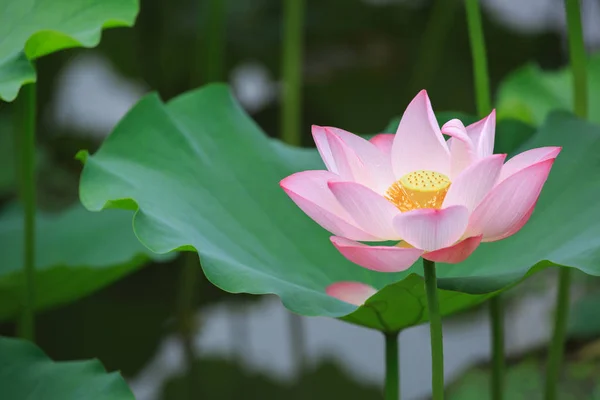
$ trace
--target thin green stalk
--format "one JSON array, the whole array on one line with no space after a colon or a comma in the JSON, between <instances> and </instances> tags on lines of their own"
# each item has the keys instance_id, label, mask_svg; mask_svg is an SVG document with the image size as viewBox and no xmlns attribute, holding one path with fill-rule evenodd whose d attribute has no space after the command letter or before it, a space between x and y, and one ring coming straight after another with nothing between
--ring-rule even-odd
<instances>
[{"instance_id":1,"label":"thin green stalk","mask_svg":"<svg viewBox=\"0 0 600 400\"><path fill-rule=\"evenodd\" d=\"M504 303L501 296L496 296L490 300L489 305L492 330L492 365L491 388L492 400L503 400L504 373L505 369L504 352Z\"/></svg>"},{"instance_id":2,"label":"thin green stalk","mask_svg":"<svg viewBox=\"0 0 600 400\"><path fill-rule=\"evenodd\" d=\"M290 335L292 358L295 362L295 366L297 371L299 377L305 371L307 364L306 359L304 326L302 317L297 314L288 311L288 322L290 330Z\"/></svg>"},{"instance_id":3,"label":"thin green stalk","mask_svg":"<svg viewBox=\"0 0 600 400\"><path fill-rule=\"evenodd\" d=\"M449 33L456 14L458 0L434 0L431 12L426 25L421 43L417 60L414 64L411 81L413 86L411 92L416 92L429 86L434 77L436 72L443 64L442 56L444 53L444 44L449 37Z\"/></svg>"},{"instance_id":4,"label":"thin green stalk","mask_svg":"<svg viewBox=\"0 0 600 400\"><path fill-rule=\"evenodd\" d=\"M579 0L565 0L568 33L569 53L571 68L573 76L573 88L574 110L575 114L582 118L587 118L588 106L587 69L585 48L582 27Z\"/></svg>"},{"instance_id":5,"label":"thin green stalk","mask_svg":"<svg viewBox=\"0 0 600 400\"><path fill-rule=\"evenodd\" d=\"M588 105L586 57L582 27L579 0L565 0L568 35L570 61L573 78L573 97L575 114L582 118L587 118ZM566 327L568 320L571 279L571 270L566 268L559 271L557 300L553 333L549 349L545 393L545 400L555 400L557 396L557 385L559 378L562 364L566 334Z\"/></svg>"},{"instance_id":6,"label":"thin green stalk","mask_svg":"<svg viewBox=\"0 0 600 400\"><path fill-rule=\"evenodd\" d=\"M282 71L283 87L282 102L281 134L284 141L293 145L301 145L300 117L302 109L301 92L301 85L303 58L303 27L305 8L305 0L284 0L284 25Z\"/></svg>"},{"instance_id":7,"label":"thin green stalk","mask_svg":"<svg viewBox=\"0 0 600 400\"><path fill-rule=\"evenodd\" d=\"M466 0L466 9L468 26L473 62L474 80L476 95L477 112L481 116L488 114L491 110L491 102L489 78L487 64L486 51L480 12L479 0Z\"/></svg>"},{"instance_id":8,"label":"thin green stalk","mask_svg":"<svg viewBox=\"0 0 600 400\"><path fill-rule=\"evenodd\" d=\"M399 332L395 332L393 333L384 333L385 337L385 351L386 369L385 386L384 393L385 393L384 400L399 400L400 398L399 360L398 338Z\"/></svg>"},{"instance_id":9,"label":"thin green stalk","mask_svg":"<svg viewBox=\"0 0 600 400\"><path fill-rule=\"evenodd\" d=\"M179 287L178 312L179 330L187 370L186 377L187 384L186 385L187 395L183 397L191 400L196 398L197 393L197 382L199 375L196 366L196 353L194 348L193 341L196 330L194 321L195 301L195 297L199 285L201 270L198 258L198 254L193 252L183 254L183 266L181 272Z\"/></svg>"},{"instance_id":10,"label":"thin green stalk","mask_svg":"<svg viewBox=\"0 0 600 400\"><path fill-rule=\"evenodd\" d=\"M244 354L251 354L252 352L251 344L247 341L250 334L250 329L248 323L248 319L242 306L236 301L233 300L227 303L227 305L230 317L228 319L230 323L230 339L232 343L231 354L232 361L239 364L243 363L244 358Z\"/></svg>"},{"instance_id":11,"label":"thin green stalk","mask_svg":"<svg viewBox=\"0 0 600 400\"><path fill-rule=\"evenodd\" d=\"M475 92L477 111L480 118L484 117L491 111L492 105L485 42L479 4L479 0L466 0L466 9L473 64ZM505 370L504 353L504 331L503 296L496 296L490 300L489 307L490 312L492 352L491 396L493 400L502 400Z\"/></svg>"},{"instance_id":12,"label":"thin green stalk","mask_svg":"<svg viewBox=\"0 0 600 400\"><path fill-rule=\"evenodd\" d=\"M552 339L550 344L546 374L545 397L546 400L555 400L557 397L557 386L559 378L563 357L569 308L569 298L571 279L571 270L564 268L559 271L557 301Z\"/></svg>"},{"instance_id":13,"label":"thin green stalk","mask_svg":"<svg viewBox=\"0 0 600 400\"><path fill-rule=\"evenodd\" d=\"M438 300L436 271L435 263L429 260L423 259L423 263L425 283L426 290L430 323L431 346L432 360L432 400L442 400L444 397L444 374L443 337L441 316L439 310L439 304Z\"/></svg>"},{"instance_id":14,"label":"thin green stalk","mask_svg":"<svg viewBox=\"0 0 600 400\"><path fill-rule=\"evenodd\" d=\"M205 34L206 42L204 61L204 79L206 83L209 83L223 80L226 31L226 0L209 0L206 24L206 30Z\"/></svg>"},{"instance_id":15,"label":"thin green stalk","mask_svg":"<svg viewBox=\"0 0 600 400\"><path fill-rule=\"evenodd\" d=\"M250 334L250 329L248 317L244 309L244 304L232 299L225 304L229 315L227 319L229 323L229 338L232 344L231 348L230 357L231 361L238 366L244 364L244 354L253 354L253 349L249 340ZM230 382L230 399L238 399L245 398L249 387L243 378Z\"/></svg>"},{"instance_id":16,"label":"thin green stalk","mask_svg":"<svg viewBox=\"0 0 600 400\"><path fill-rule=\"evenodd\" d=\"M16 116L15 142L17 146L17 166L19 186L19 193L24 211L24 260L22 312L17 328L18 334L22 338L34 341L35 337L34 317L35 299L35 223L36 201L35 156L36 94L36 87L35 82L24 86L16 103Z\"/></svg>"},{"instance_id":17,"label":"thin green stalk","mask_svg":"<svg viewBox=\"0 0 600 400\"><path fill-rule=\"evenodd\" d=\"M301 145L300 117L302 108L301 93L303 54L303 31L305 8L305 0L283 0L283 29L282 72L283 87L281 111L281 137L286 143L297 146ZM297 369L301 374L305 368L305 344L303 322L298 314L290 313L288 321L289 325L292 354Z\"/></svg>"}]
</instances>

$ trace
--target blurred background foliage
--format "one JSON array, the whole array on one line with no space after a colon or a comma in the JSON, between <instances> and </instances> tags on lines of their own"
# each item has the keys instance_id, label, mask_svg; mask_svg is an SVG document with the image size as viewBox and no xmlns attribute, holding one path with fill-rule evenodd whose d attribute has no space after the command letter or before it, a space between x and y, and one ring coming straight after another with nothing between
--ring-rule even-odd
<instances>
[{"instance_id":1,"label":"blurred background foliage","mask_svg":"<svg viewBox=\"0 0 600 400\"><path fill-rule=\"evenodd\" d=\"M308 0L306 13L302 127L304 146L312 146L310 124L335 126L359 133L377 133L399 115L418 90L426 87L436 110L476 114L470 52L463 3L458 0L414 1ZM229 81L242 97L243 86L235 84L251 71L264 95L241 102L265 132L278 138L280 106L277 81L280 74L282 31L282 0L140 0L141 10L134 28L106 30L97 49L73 49L42 57L38 62L38 209L53 212L66 209L76 202L80 163L73 158L78 149L97 150L103 136L92 129L58 123L55 112L61 86L70 82L60 78L80 56L91 53L109 61L114 70L148 90L157 91L164 101L207 82L206 32L211 21L211 2L226 2L225 48L223 70L215 72L220 80ZM98 357L109 371L120 370L127 379L136 376L155 356L163 339L185 332L202 332L202 310L219 302L245 308L256 297L223 293L200 277L192 303L201 315L197 326L189 316L180 316L181 300L178 291L187 258L183 254L165 262L152 262L130 271L125 278L71 304L54 307L37 314L37 344L55 361ZM485 7L483 16L492 89L498 95L499 116L519 119L504 122L532 132L546 110L570 103L569 83L550 84L540 70L555 70L566 65L565 42L559 27L522 32L496 18L493 7ZM154 398L181 399L191 392L197 398L241 398L251 392L264 399L317 397L322 393L334 393L341 399L379 399L381 390L355 381L337 362L328 362L303 370L294 383L283 383L247 369L243 364L195 355L188 362L191 374L172 377ZM600 395L597 383L600 329L600 301L598 279L579 278L580 298L574 306L568 376L564 384L576 387L580 396ZM509 378L510 399L538 398L543 360L533 348L514 359ZM12 104L0 104L0 204L7 209L15 198L11 124ZM487 393L487 367L481 364L454 384L451 399L483 399L472 393ZM517 298L533 287L541 291L544 280L537 280L512 293ZM0 324L0 334L14 335L14 321L6 320ZM562 7L562 1L539 2L540 7ZM502 81L519 68L525 68L516 73L500 91ZM557 100L539 87L545 84L551 88ZM600 78L589 77L591 85L600 85ZM514 13L519 13L519 1L514 1ZM522 78L534 89L522 85ZM591 113L593 121L600 113ZM517 144L507 143L506 150ZM85 219L72 224L86 224Z\"/></svg>"}]
</instances>

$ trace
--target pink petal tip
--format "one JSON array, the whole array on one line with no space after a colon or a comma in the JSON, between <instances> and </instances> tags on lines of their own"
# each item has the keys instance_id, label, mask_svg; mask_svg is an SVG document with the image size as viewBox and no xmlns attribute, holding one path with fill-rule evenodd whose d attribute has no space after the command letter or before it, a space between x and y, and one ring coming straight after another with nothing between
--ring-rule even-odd
<instances>
[{"instance_id":1,"label":"pink petal tip","mask_svg":"<svg viewBox=\"0 0 600 400\"><path fill-rule=\"evenodd\" d=\"M423 258L428 259L426 260L442 263L455 264L463 261L470 256L479 245L482 239L482 235L468 238L452 246L431 252L423 254Z\"/></svg>"}]
</instances>

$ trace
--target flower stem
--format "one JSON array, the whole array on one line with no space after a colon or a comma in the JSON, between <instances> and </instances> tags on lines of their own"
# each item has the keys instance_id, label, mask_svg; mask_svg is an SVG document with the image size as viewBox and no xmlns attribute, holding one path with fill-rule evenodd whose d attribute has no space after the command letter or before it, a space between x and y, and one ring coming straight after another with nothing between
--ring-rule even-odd
<instances>
[{"instance_id":1,"label":"flower stem","mask_svg":"<svg viewBox=\"0 0 600 400\"><path fill-rule=\"evenodd\" d=\"M187 370L185 377L186 381L185 389L187 395L182 398L192 399L196 398L198 373L196 365L196 353L194 348L193 341L196 330L194 319L194 315L196 300L196 296L201 275L201 270L198 258L198 254L194 252L187 252L183 254L183 263L180 277L178 305L178 314L179 332Z\"/></svg>"},{"instance_id":2,"label":"flower stem","mask_svg":"<svg viewBox=\"0 0 600 400\"><path fill-rule=\"evenodd\" d=\"M292 359L295 364L297 376L300 377L305 370L307 365L306 354L306 346L305 339L304 324L301 316L290 311L288 313L288 323L290 331L290 343Z\"/></svg>"},{"instance_id":3,"label":"flower stem","mask_svg":"<svg viewBox=\"0 0 600 400\"><path fill-rule=\"evenodd\" d=\"M575 114L582 118L587 118L588 104L586 57L582 27L579 0L565 0L571 70L573 75L573 88L574 110ZM546 378L545 400L554 400L557 396L557 383L559 378L563 356L566 333L566 327L568 320L571 277L571 272L569 268L564 268L559 271L557 299L554 328L549 350Z\"/></svg>"},{"instance_id":4,"label":"flower stem","mask_svg":"<svg viewBox=\"0 0 600 400\"><path fill-rule=\"evenodd\" d=\"M565 0L568 35L570 61L573 77L573 88L574 110L575 114L582 118L587 118L588 106L587 70L586 61L586 55L582 27L579 0Z\"/></svg>"},{"instance_id":5,"label":"flower stem","mask_svg":"<svg viewBox=\"0 0 600 400\"><path fill-rule=\"evenodd\" d=\"M492 355L493 353L492 365L491 388L492 400L503 400L504 373L505 369L504 356L504 306L503 298L500 296L496 296L490 300L489 304L492 329Z\"/></svg>"},{"instance_id":6,"label":"flower stem","mask_svg":"<svg viewBox=\"0 0 600 400\"><path fill-rule=\"evenodd\" d=\"M432 400L442 400L444 397L444 371L443 348L443 338L441 316L439 310L439 306L437 290L437 283L435 263L431 261L423 259L424 277L427 296L430 325L432 364Z\"/></svg>"},{"instance_id":7,"label":"flower stem","mask_svg":"<svg viewBox=\"0 0 600 400\"><path fill-rule=\"evenodd\" d=\"M548 358L546 375L545 400L555 400L557 397L557 385L559 378L563 357L569 308L569 298L571 278L571 270L564 268L559 271L559 276L557 300L553 333L550 345Z\"/></svg>"},{"instance_id":8,"label":"flower stem","mask_svg":"<svg viewBox=\"0 0 600 400\"><path fill-rule=\"evenodd\" d=\"M449 33L455 18L459 2L456 0L434 0L431 9L430 15L427 21L423 36L419 48L419 53L417 60L414 64L410 81L413 86L411 92L417 92L423 88L427 88L430 84L435 76L436 72L443 64L442 55L443 57L445 49L444 44L449 38Z\"/></svg>"},{"instance_id":9,"label":"flower stem","mask_svg":"<svg viewBox=\"0 0 600 400\"><path fill-rule=\"evenodd\" d=\"M15 141L17 148L17 170L19 174L19 194L24 210L24 256L22 312L17 328L18 335L23 338L34 341L35 275L35 219L36 205L35 150L36 97L36 87L35 83L24 85L16 102L16 118Z\"/></svg>"},{"instance_id":10,"label":"flower stem","mask_svg":"<svg viewBox=\"0 0 600 400\"><path fill-rule=\"evenodd\" d=\"M483 118L490 112L492 107L490 86L485 43L480 11L479 0L466 0L466 8L473 63L474 77L477 111L479 117ZM504 331L503 298L499 295L490 300L489 304L492 338L492 362L491 395L493 400L502 400L505 369L504 360Z\"/></svg>"},{"instance_id":11,"label":"flower stem","mask_svg":"<svg viewBox=\"0 0 600 400\"><path fill-rule=\"evenodd\" d=\"M486 50L481 19L479 0L466 0L466 9L468 26L473 62L474 80L476 95L477 112L481 118L491 111L491 102L489 78L487 65Z\"/></svg>"},{"instance_id":12,"label":"flower stem","mask_svg":"<svg viewBox=\"0 0 600 400\"><path fill-rule=\"evenodd\" d=\"M223 79L224 67L224 58L226 27L226 0L209 0L208 7L205 35L206 39L204 63L204 79L206 83L216 82Z\"/></svg>"},{"instance_id":13,"label":"flower stem","mask_svg":"<svg viewBox=\"0 0 600 400\"><path fill-rule=\"evenodd\" d=\"M385 390L384 400L399 400L400 398L399 362L398 339L399 331L392 333L384 333L385 337L385 357L386 367Z\"/></svg>"},{"instance_id":14,"label":"flower stem","mask_svg":"<svg viewBox=\"0 0 600 400\"><path fill-rule=\"evenodd\" d=\"M293 145L301 145L301 140L300 122L301 110L301 88L303 36L303 26L305 7L305 0L287 0L283 2L284 4L284 28L282 70L283 85L282 104L281 134L284 141Z\"/></svg>"},{"instance_id":15,"label":"flower stem","mask_svg":"<svg viewBox=\"0 0 600 400\"><path fill-rule=\"evenodd\" d=\"M282 3L284 8L283 25L282 74L283 84L281 118L281 137L286 143L297 146L301 145L300 117L301 113L301 88L303 57L303 29L305 9L305 0L287 0ZM300 316L290 312L288 321L290 332L291 350L297 370L301 374L305 368L305 343L303 322Z\"/></svg>"}]
</instances>

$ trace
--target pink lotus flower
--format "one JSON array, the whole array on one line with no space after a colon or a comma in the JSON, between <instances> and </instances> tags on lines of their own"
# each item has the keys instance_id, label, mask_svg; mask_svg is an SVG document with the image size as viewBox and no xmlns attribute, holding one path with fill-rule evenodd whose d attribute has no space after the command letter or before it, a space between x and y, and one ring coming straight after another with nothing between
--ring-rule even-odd
<instances>
[{"instance_id":1,"label":"pink lotus flower","mask_svg":"<svg viewBox=\"0 0 600 400\"><path fill-rule=\"evenodd\" d=\"M547 147L530 150L517 155L505 163L506 154L493 154L495 130L495 111L480 121L466 127L457 119L449 121L439 130L427 93L423 89L408 106L395 134L381 134L367 140L337 128L312 126L313 137L327 170L298 172L282 180L280 185L295 203L309 216L332 234L331 242L347 259L365 268L383 272L398 272L408 268L421 257L435 262L458 263L467 258L481 243L501 240L518 232L529 219L555 159L561 147ZM368 245L360 242L376 242L397 241L394 246ZM443 134L451 137L446 143Z\"/></svg>"}]
</instances>

